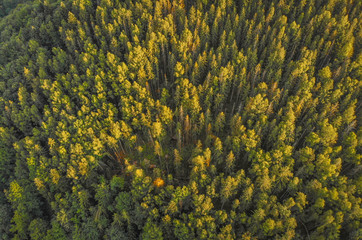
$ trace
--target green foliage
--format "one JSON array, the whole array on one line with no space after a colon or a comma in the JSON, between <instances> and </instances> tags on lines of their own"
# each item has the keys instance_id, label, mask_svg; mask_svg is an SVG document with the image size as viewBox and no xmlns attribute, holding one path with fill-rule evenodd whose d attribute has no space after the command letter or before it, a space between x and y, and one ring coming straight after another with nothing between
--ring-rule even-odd
<instances>
[{"instance_id":1,"label":"green foliage","mask_svg":"<svg viewBox=\"0 0 362 240\"><path fill-rule=\"evenodd\" d=\"M142 239L147 240L160 240L164 239L162 235L163 235L161 230L156 224L151 221L147 221L147 222L144 227L142 235Z\"/></svg>"},{"instance_id":2,"label":"green foliage","mask_svg":"<svg viewBox=\"0 0 362 240\"><path fill-rule=\"evenodd\" d=\"M44 239L46 235L46 231L48 227L47 224L47 222L41 219L33 219L29 226L29 231L31 239L36 240Z\"/></svg>"},{"instance_id":3,"label":"green foliage","mask_svg":"<svg viewBox=\"0 0 362 240\"><path fill-rule=\"evenodd\" d=\"M357 239L361 238L362 150L361 106L361 3L357 1L261 1L257 0L241 1L130 0L126 1L56 0L2 0L0 7L0 239Z\"/></svg>"}]
</instances>

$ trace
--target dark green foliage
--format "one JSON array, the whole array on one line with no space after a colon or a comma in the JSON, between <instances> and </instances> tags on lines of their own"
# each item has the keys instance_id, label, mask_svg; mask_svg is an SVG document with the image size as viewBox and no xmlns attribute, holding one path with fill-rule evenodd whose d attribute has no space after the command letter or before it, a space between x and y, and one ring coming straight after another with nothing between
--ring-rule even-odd
<instances>
[{"instance_id":1,"label":"dark green foliage","mask_svg":"<svg viewBox=\"0 0 362 240\"><path fill-rule=\"evenodd\" d=\"M361 103L362 60L361 47L361 2L342 0L330 1L196 0L123 1L117 0L64 0L3 1L0 6L0 239L361 239L362 150Z\"/></svg>"}]
</instances>

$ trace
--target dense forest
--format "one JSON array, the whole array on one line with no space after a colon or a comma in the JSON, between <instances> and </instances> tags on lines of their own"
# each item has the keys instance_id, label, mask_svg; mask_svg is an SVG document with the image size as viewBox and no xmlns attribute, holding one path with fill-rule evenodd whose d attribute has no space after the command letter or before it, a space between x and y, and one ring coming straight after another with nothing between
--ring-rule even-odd
<instances>
[{"instance_id":1,"label":"dense forest","mask_svg":"<svg viewBox=\"0 0 362 240\"><path fill-rule=\"evenodd\" d=\"M361 93L362 71L362 2L356 0L117 0L1 0L0 9L0 239L228 239L362 239L362 124Z\"/></svg>"}]
</instances>

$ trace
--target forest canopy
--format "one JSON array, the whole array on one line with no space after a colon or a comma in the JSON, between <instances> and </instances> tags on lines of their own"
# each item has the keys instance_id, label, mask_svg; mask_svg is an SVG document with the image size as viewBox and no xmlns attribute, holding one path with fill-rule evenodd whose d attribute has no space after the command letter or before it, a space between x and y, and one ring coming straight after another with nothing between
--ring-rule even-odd
<instances>
[{"instance_id":1,"label":"forest canopy","mask_svg":"<svg viewBox=\"0 0 362 240\"><path fill-rule=\"evenodd\" d=\"M2 0L0 8L0 239L226 239L362 239L362 169L361 165L362 141L361 89L362 73L362 2L354 0L143 0Z\"/></svg>"}]
</instances>

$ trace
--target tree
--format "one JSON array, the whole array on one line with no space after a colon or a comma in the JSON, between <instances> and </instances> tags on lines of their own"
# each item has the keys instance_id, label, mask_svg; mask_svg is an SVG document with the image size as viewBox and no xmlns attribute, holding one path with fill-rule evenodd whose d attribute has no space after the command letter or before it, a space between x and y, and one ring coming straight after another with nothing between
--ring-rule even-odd
<instances>
[{"instance_id":1,"label":"tree","mask_svg":"<svg viewBox=\"0 0 362 240\"><path fill-rule=\"evenodd\" d=\"M337 142L338 134L334 128L331 124L329 124L327 119L325 119L321 124L320 137L321 135L321 143L325 145L326 146L332 145Z\"/></svg>"}]
</instances>

